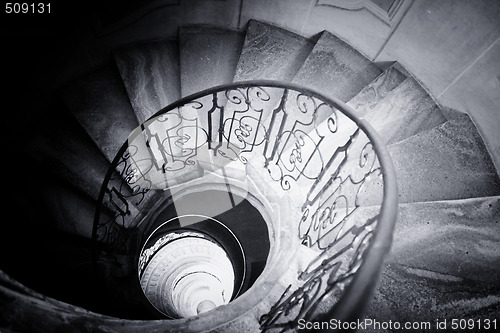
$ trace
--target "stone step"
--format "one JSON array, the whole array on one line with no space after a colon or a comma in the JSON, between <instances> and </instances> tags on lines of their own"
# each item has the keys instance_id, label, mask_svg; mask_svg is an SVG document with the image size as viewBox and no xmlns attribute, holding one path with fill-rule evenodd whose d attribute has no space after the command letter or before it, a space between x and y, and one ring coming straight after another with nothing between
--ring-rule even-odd
<instances>
[{"instance_id":1,"label":"stone step","mask_svg":"<svg viewBox=\"0 0 500 333\"><path fill-rule=\"evenodd\" d=\"M35 291L20 283L2 271L0 271L0 307L3 309L23 309L18 311L4 311L0 312L0 326L4 332L4 325L8 325L12 332L44 332L53 331L55 326L67 331L74 331L86 327L95 332L117 332L121 329L103 326L113 326L113 322L118 320L120 326L122 326L122 330L129 331L123 326L127 321L116 319L90 311L81 307L69 304L63 301L57 300ZM90 294L99 294L92 287L97 288L101 288L93 281L85 281L88 283L79 286ZM100 292L105 295L108 291L100 289ZM42 317L46 320L40 322L36 319Z\"/></svg>"},{"instance_id":2,"label":"stone step","mask_svg":"<svg viewBox=\"0 0 500 333\"><path fill-rule=\"evenodd\" d=\"M447 120L434 101L414 79L407 78L396 87L383 98L365 114L364 118L380 135L388 145L401 141L423 131L431 129L442 124Z\"/></svg>"},{"instance_id":3,"label":"stone step","mask_svg":"<svg viewBox=\"0 0 500 333\"><path fill-rule=\"evenodd\" d=\"M378 77L383 72L368 59L348 44L326 31L321 34L319 39L296 75L293 82L316 90L326 95L335 97L345 102L349 101L365 87Z\"/></svg>"},{"instance_id":4,"label":"stone step","mask_svg":"<svg viewBox=\"0 0 500 333\"><path fill-rule=\"evenodd\" d=\"M44 166L49 173L71 185L73 190L82 192L95 201L98 200L102 185L111 164L80 125L62 105L61 110L57 110L52 114L45 117L33 134L22 147L37 162ZM114 208L126 211L128 206L130 213L126 215L126 219L133 219L140 214L135 204L131 201L135 198L114 201ZM107 188L119 189L125 198L130 198L133 189L128 186L118 174L114 174ZM88 221L83 218L81 228L88 230ZM68 205L77 205L70 200L78 197L69 195L66 199L69 201ZM54 216L62 216L60 213Z\"/></svg>"},{"instance_id":5,"label":"stone step","mask_svg":"<svg viewBox=\"0 0 500 333\"><path fill-rule=\"evenodd\" d=\"M114 57L128 94L131 103L139 123L143 123L147 119L162 108L179 99L180 95L180 85L179 62L178 46L177 41L167 40L158 40L138 43L122 47L114 52Z\"/></svg>"},{"instance_id":6,"label":"stone step","mask_svg":"<svg viewBox=\"0 0 500 333\"><path fill-rule=\"evenodd\" d=\"M364 88L350 100L347 104L356 110L358 116L363 117L394 89L408 77L399 71L392 65L373 81Z\"/></svg>"},{"instance_id":7,"label":"stone step","mask_svg":"<svg viewBox=\"0 0 500 333\"><path fill-rule=\"evenodd\" d=\"M399 197L399 203L461 199L496 195L500 194L500 180L490 156L482 139L471 119L468 115L463 115L432 129L418 134L405 140L389 146L388 150L392 158L398 179Z\"/></svg>"},{"instance_id":8,"label":"stone step","mask_svg":"<svg viewBox=\"0 0 500 333\"><path fill-rule=\"evenodd\" d=\"M386 261L390 264L398 264L414 268L476 281L480 281L500 286L500 249L498 245L500 241L500 196L494 196L471 199L403 204L399 208L399 217L395 228L392 249Z\"/></svg>"},{"instance_id":9,"label":"stone step","mask_svg":"<svg viewBox=\"0 0 500 333\"><path fill-rule=\"evenodd\" d=\"M180 77L181 81L181 95L186 96L215 86L232 82L241 51L244 39L244 34L239 31L210 26L200 25L194 26L184 26L179 28Z\"/></svg>"},{"instance_id":10,"label":"stone step","mask_svg":"<svg viewBox=\"0 0 500 333\"><path fill-rule=\"evenodd\" d=\"M139 125L129 101L125 88L118 72L115 66L109 66L73 82L58 93L60 97L66 106L104 154L110 162L112 161L119 149L127 139L130 132Z\"/></svg>"},{"instance_id":11,"label":"stone step","mask_svg":"<svg viewBox=\"0 0 500 333\"><path fill-rule=\"evenodd\" d=\"M50 172L66 181L95 200L98 198L101 186L110 165L110 163L90 138L84 130L70 114L65 110L61 110L45 117L23 148L37 161L45 166Z\"/></svg>"},{"instance_id":12,"label":"stone step","mask_svg":"<svg viewBox=\"0 0 500 333\"><path fill-rule=\"evenodd\" d=\"M448 119L434 101L416 80L404 70L396 63L385 71L350 100L347 104L355 109L356 115L367 120L371 124L388 145L405 139L418 133L440 125Z\"/></svg>"},{"instance_id":13,"label":"stone step","mask_svg":"<svg viewBox=\"0 0 500 333\"><path fill-rule=\"evenodd\" d=\"M462 116L466 113L461 111L447 107L441 106L441 110L448 120L454 119L458 117Z\"/></svg>"},{"instance_id":14,"label":"stone step","mask_svg":"<svg viewBox=\"0 0 500 333\"><path fill-rule=\"evenodd\" d=\"M65 183L56 181L47 182L39 188L42 195L42 199L48 208L49 213L56 228L61 231L86 238L91 239L97 202L86 195Z\"/></svg>"},{"instance_id":15,"label":"stone step","mask_svg":"<svg viewBox=\"0 0 500 333\"><path fill-rule=\"evenodd\" d=\"M291 81L296 73L311 50L313 46L313 42L305 37L277 27L254 20L250 20L248 26L242 51L237 66L235 75L233 81L237 81L263 79Z\"/></svg>"},{"instance_id":16,"label":"stone step","mask_svg":"<svg viewBox=\"0 0 500 333\"><path fill-rule=\"evenodd\" d=\"M447 330L440 326L443 331L451 331L452 320L474 320L475 324L473 331L478 331L478 319L483 326L485 318L492 321L500 310L500 297L498 293L498 287L484 282L480 282L425 270L415 269L397 264L388 264L383 272L378 286L365 317L373 321L389 323L389 321L400 323L402 328L405 323L421 325L432 325L427 327L421 326L413 331L438 331L436 319L440 322L447 321ZM398 330L384 330L379 327L372 326L365 329L370 332L393 332Z\"/></svg>"}]
</instances>

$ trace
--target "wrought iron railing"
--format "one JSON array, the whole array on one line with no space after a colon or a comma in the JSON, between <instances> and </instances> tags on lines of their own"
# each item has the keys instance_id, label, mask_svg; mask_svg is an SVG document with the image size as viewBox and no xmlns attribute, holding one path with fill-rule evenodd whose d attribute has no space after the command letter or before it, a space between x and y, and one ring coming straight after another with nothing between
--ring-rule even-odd
<instances>
[{"instance_id":1,"label":"wrought iron railing","mask_svg":"<svg viewBox=\"0 0 500 333\"><path fill-rule=\"evenodd\" d=\"M225 177L228 168L245 172L250 166L257 171L261 186L267 187L281 199L285 198L294 211L275 222L290 232L297 246L309 249L314 255L295 277L296 282L284 289L271 307L261 313L258 325L262 331L282 331L297 329L300 320L334 319L347 320L357 317L369 298L382 265L383 258L390 246L397 207L397 186L391 160L382 142L370 126L355 116L355 111L336 99L293 84L269 81L250 81L216 87L184 98L157 113L132 133L115 158L103 184L94 223L93 238L98 248L113 253L130 253L136 251L133 235L158 199L169 195L172 189L203 178L207 173L218 172Z\"/></svg>"}]
</instances>

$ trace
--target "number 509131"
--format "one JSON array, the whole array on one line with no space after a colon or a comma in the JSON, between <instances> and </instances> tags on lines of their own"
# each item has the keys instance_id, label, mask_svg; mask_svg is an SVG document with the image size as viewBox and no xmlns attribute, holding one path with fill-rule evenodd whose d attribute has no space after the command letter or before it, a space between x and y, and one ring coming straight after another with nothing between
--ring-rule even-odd
<instances>
[{"instance_id":1,"label":"number 509131","mask_svg":"<svg viewBox=\"0 0 500 333\"><path fill-rule=\"evenodd\" d=\"M51 14L51 3L5 3L5 13L8 14Z\"/></svg>"}]
</instances>

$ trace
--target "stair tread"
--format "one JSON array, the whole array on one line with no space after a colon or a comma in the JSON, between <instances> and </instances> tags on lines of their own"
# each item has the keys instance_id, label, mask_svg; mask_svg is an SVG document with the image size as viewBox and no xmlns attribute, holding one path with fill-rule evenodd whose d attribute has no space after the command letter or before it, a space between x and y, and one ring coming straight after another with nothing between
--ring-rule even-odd
<instances>
[{"instance_id":1,"label":"stair tread","mask_svg":"<svg viewBox=\"0 0 500 333\"><path fill-rule=\"evenodd\" d=\"M392 158L398 179L399 203L471 198L496 195L500 193L500 180L490 156L482 139L471 119L466 115L462 115L430 130L418 134L388 147L389 152Z\"/></svg>"},{"instance_id":2,"label":"stair tread","mask_svg":"<svg viewBox=\"0 0 500 333\"><path fill-rule=\"evenodd\" d=\"M291 81L299 68L309 53L313 46L313 42L302 36L281 28L250 19L241 54L238 63L233 81L238 81L260 79Z\"/></svg>"},{"instance_id":3,"label":"stair tread","mask_svg":"<svg viewBox=\"0 0 500 333\"><path fill-rule=\"evenodd\" d=\"M327 96L333 96L345 102L349 101L352 98L366 86L381 74L383 71L355 49L329 32L324 31L299 70L292 82L313 88Z\"/></svg>"},{"instance_id":4,"label":"stair tread","mask_svg":"<svg viewBox=\"0 0 500 333\"><path fill-rule=\"evenodd\" d=\"M142 123L148 118L164 107L174 102L180 98L180 85L179 62L178 46L176 41L168 40L158 40L152 41L137 43L120 48L114 52L114 57L128 94L131 103L139 122Z\"/></svg>"},{"instance_id":5,"label":"stair tread","mask_svg":"<svg viewBox=\"0 0 500 333\"><path fill-rule=\"evenodd\" d=\"M448 120L454 119L458 117L462 116L467 113L458 110L447 107L443 107L442 105L441 109L443 113Z\"/></svg>"},{"instance_id":6,"label":"stair tread","mask_svg":"<svg viewBox=\"0 0 500 333\"><path fill-rule=\"evenodd\" d=\"M59 95L67 107L101 150L110 162L112 161L120 148L127 139L130 132L139 125L135 116L119 74L115 67L110 66L75 81L61 91Z\"/></svg>"},{"instance_id":7,"label":"stair tread","mask_svg":"<svg viewBox=\"0 0 500 333\"><path fill-rule=\"evenodd\" d=\"M500 298L498 294L498 287L482 282L478 282L423 270L413 269L399 264L388 264L382 274L378 287L375 292L368 310L366 316L379 322L397 322L401 323L430 322L432 326L430 332L436 329L436 319L442 321L447 318L448 324L447 328L450 329L451 319L492 319L491 314L500 311Z\"/></svg>"},{"instance_id":8,"label":"stair tread","mask_svg":"<svg viewBox=\"0 0 500 333\"><path fill-rule=\"evenodd\" d=\"M415 80L411 78L407 78L391 91L367 112L364 118L379 134L388 145L398 142L415 135L423 131L431 129L444 123L447 119L433 100Z\"/></svg>"},{"instance_id":9,"label":"stair tread","mask_svg":"<svg viewBox=\"0 0 500 333\"><path fill-rule=\"evenodd\" d=\"M498 246L500 239L500 196L495 196L461 200L457 200L403 204L399 206L399 215L394 232L392 248L385 262L399 264L418 269L425 270L456 277L495 284L500 286L500 250Z\"/></svg>"},{"instance_id":10,"label":"stair tread","mask_svg":"<svg viewBox=\"0 0 500 333\"><path fill-rule=\"evenodd\" d=\"M399 71L392 65L373 81L364 88L346 104L355 109L357 116L362 117L364 116L395 88L407 78L404 74Z\"/></svg>"},{"instance_id":11,"label":"stair tread","mask_svg":"<svg viewBox=\"0 0 500 333\"><path fill-rule=\"evenodd\" d=\"M180 27L179 32L180 69L181 85L181 92L182 96L186 96L196 92L222 84L230 83L233 79L244 39L244 34L239 31L210 26L201 25Z\"/></svg>"},{"instance_id":12,"label":"stair tread","mask_svg":"<svg viewBox=\"0 0 500 333\"><path fill-rule=\"evenodd\" d=\"M49 115L45 118L43 123L39 124L37 131L26 144L23 148L38 161L47 167L47 169L88 195L95 200L98 198L102 182L110 166L109 162L75 119L63 111L58 115Z\"/></svg>"},{"instance_id":13,"label":"stair tread","mask_svg":"<svg viewBox=\"0 0 500 333\"><path fill-rule=\"evenodd\" d=\"M96 210L96 201L78 191L68 185L55 182L51 182L50 184L46 184L41 190L42 197L51 209L51 218L52 216L57 229L71 234L87 238L92 238L92 234L95 210Z\"/></svg>"}]
</instances>

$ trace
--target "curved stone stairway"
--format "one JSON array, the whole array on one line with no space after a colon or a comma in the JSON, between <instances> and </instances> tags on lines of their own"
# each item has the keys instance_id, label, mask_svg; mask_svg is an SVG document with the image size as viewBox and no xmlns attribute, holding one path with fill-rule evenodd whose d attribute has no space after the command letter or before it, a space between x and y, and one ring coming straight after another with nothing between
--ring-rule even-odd
<instances>
[{"instance_id":1,"label":"curved stone stairway","mask_svg":"<svg viewBox=\"0 0 500 333\"><path fill-rule=\"evenodd\" d=\"M44 165L57 181L45 184L42 200L49 206L58 230L91 239L94 211L103 179L116 153L134 129L159 110L182 97L221 84L246 80L269 79L296 83L346 102L374 127L386 143L395 166L399 189L399 212L392 248L366 316L381 321L431 321L456 318L492 318L500 312L500 235L500 180L477 130L468 115L440 108L417 80L399 64L375 64L344 42L326 31L310 39L262 22L250 21L245 31L235 31L209 26L180 26L177 40L154 40L128 45L114 51L113 61L107 66L76 80L60 91L55 116L45 121L24 145L29 158ZM5 308L21 308L30 302L38 304L47 311L58 309L63 304L33 292L3 275L0 303ZM19 321L38 317L14 311L0 313L0 328L36 327ZM60 322L82 329L90 324L79 321L78 314L87 312L77 307L68 307ZM68 242L65 247L69 259L75 253L83 257L85 253L77 248L81 244ZM88 305L99 313L99 306ZM51 330L41 324L39 330Z\"/></svg>"}]
</instances>

